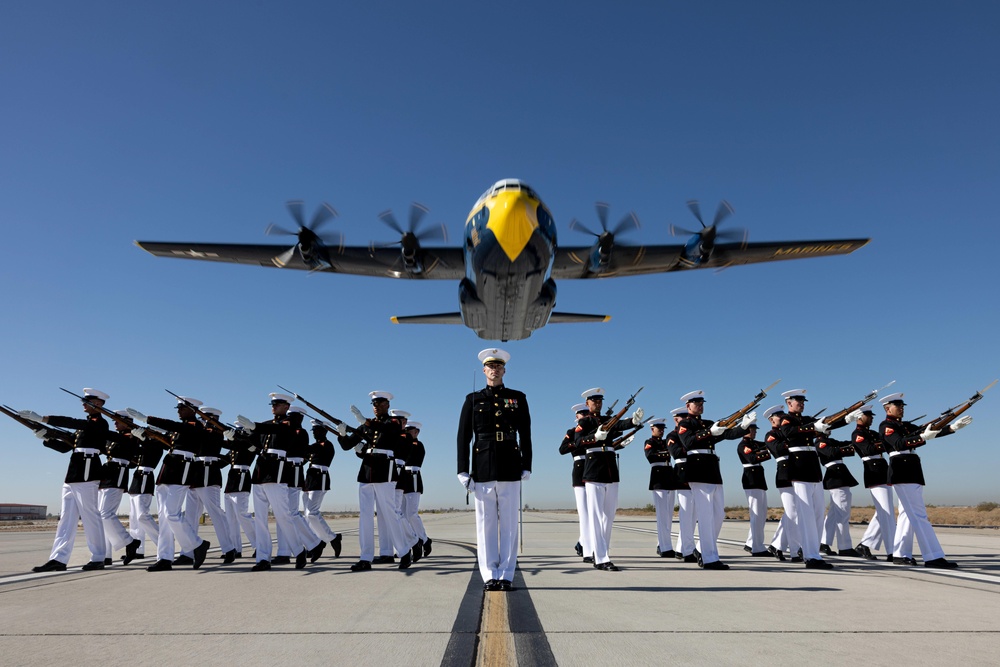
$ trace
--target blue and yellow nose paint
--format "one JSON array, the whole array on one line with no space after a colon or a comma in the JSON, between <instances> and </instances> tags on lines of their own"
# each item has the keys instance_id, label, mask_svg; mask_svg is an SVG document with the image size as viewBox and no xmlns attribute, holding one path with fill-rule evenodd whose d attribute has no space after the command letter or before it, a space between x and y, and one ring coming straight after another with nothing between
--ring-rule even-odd
<instances>
[{"instance_id":1,"label":"blue and yellow nose paint","mask_svg":"<svg viewBox=\"0 0 1000 667\"><path fill-rule=\"evenodd\" d=\"M511 263L521 254L539 225L537 213L541 202L522 191L509 190L499 192L482 203L482 205L470 213L467 223L475 217L486 217L486 227L493 235ZM472 239L474 246L480 242L478 227L472 227Z\"/></svg>"}]
</instances>

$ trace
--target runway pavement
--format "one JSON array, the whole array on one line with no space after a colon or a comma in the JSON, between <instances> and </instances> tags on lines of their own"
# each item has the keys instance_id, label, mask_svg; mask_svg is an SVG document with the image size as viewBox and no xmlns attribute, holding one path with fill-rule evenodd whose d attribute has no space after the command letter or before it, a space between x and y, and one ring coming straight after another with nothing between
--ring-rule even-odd
<instances>
[{"instance_id":1,"label":"runway pavement","mask_svg":"<svg viewBox=\"0 0 1000 667\"><path fill-rule=\"evenodd\" d=\"M747 523L726 521L719 550L730 571L710 571L657 556L653 517L618 517L612 540L612 559L623 571L603 572L582 563L572 550L578 533L575 513L525 512L524 543L513 593L483 592L474 557L474 518L471 512L423 515L434 552L405 572L387 564L359 574L348 571L358 554L356 520L337 520L332 527L345 533L342 558L328 556L300 571L287 566L251 574L249 557L224 567L214 547L200 571L183 566L170 572L146 573L150 559L91 573L78 569L89 558L81 532L68 571L34 575L29 569L48 560L53 532L0 532L0 665L256 665L260 664L437 665L627 665L681 662L695 665L828 663L833 664L995 664L1000 630L1000 531L945 528L936 529L947 555L962 566L951 572L836 557L833 571L804 570L803 565L751 557L742 550ZM201 526L201 535L214 542L211 526Z\"/></svg>"}]
</instances>

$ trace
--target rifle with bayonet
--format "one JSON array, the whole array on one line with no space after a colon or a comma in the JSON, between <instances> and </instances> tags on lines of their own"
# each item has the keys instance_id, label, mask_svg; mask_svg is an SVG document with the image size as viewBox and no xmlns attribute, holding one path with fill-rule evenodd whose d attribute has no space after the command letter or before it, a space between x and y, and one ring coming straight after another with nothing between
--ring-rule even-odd
<instances>
[{"instance_id":1,"label":"rifle with bayonet","mask_svg":"<svg viewBox=\"0 0 1000 667\"><path fill-rule=\"evenodd\" d=\"M85 397L60 387L61 390L79 399L88 405L96 409L102 414L113 420L114 423L125 426L130 431L138 428L142 428L147 436L151 437L167 447L171 447L173 442L165 435L154 430L138 426L131 418L125 418L112 411L97 405Z\"/></svg>"},{"instance_id":2,"label":"rifle with bayonet","mask_svg":"<svg viewBox=\"0 0 1000 667\"><path fill-rule=\"evenodd\" d=\"M716 424L728 429L734 426L747 414L758 407L759 405L767 395L767 392L779 383L781 380L780 378L764 389L763 389L755 395L752 401L732 414L716 422Z\"/></svg>"},{"instance_id":3,"label":"rifle with bayonet","mask_svg":"<svg viewBox=\"0 0 1000 667\"><path fill-rule=\"evenodd\" d=\"M606 410L605 417L609 417L613 414L613 410L615 406L618 403L619 399L615 399L615 400Z\"/></svg>"},{"instance_id":4,"label":"rifle with bayonet","mask_svg":"<svg viewBox=\"0 0 1000 667\"><path fill-rule=\"evenodd\" d=\"M620 449L624 447L632 441L637 433L649 422L655 419L654 415L642 420L640 424L613 441L610 446Z\"/></svg>"},{"instance_id":5,"label":"rifle with bayonet","mask_svg":"<svg viewBox=\"0 0 1000 667\"><path fill-rule=\"evenodd\" d=\"M881 388L874 390L866 395L858 401L822 419L822 422L832 428L839 428L846 425L845 417L852 412L860 408L877 397L880 392L895 383L895 379Z\"/></svg>"},{"instance_id":6,"label":"rifle with bayonet","mask_svg":"<svg viewBox=\"0 0 1000 667\"><path fill-rule=\"evenodd\" d=\"M995 380L983 389L977 392L965 402L948 409L941 413L941 415L920 427L923 430L929 428L935 431L942 430L974 404L983 398L983 394L992 387L999 381Z\"/></svg>"},{"instance_id":7,"label":"rifle with bayonet","mask_svg":"<svg viewBox=\"0 0 1000 667\"><path fill-rule=\"evenodd\" d=\"M37 422L21 417L19 413L15 410L6 405L0 405L0 411L37 434L41 431L46 431L46 438L50 437L56 439L72 444L76 441L73 434L65 430L42 423Z\"/></svg>"},{"instance_id":8,"label":"rifle with bayonet","mask_svg":"<svg viewBox=\"0 0 1000 667\"><path fill-rule=\"evenodd\" d=\"M626 412L631 408L635 401L636 396L643 390L644 386L642 386L632 395L629 398L621 409L606 422L597 429L607 432L611 431Z\"/></svg>"},{"instance_id":9,"label":"rifle with bayonet","mask_svg":"<svg viewBox=\"0 0 1000 667\"><path fill-rule=\"evenodd\" d=\"M280 385L277 385L280 389L293 395L298 400L305 404L308 407L335 425L344 424L348 433L353 433L355 428L347 424L342 420L335 417L309 401L300 395Z\"/></svg>"},{"instance_id":10,"label":"rifle with bayonet","mask_svg":"<svg viewBox=\"0 0 1000 667\"><path fill-rule=\"evenodd\" d=\"M235 430L237 427L220 422L217 416L213 414L205 412L184 398L165 388L166 392L177 399L186 406L190 408L210 427L222 433L231 430Z\"/></svg>"}]
</instances>

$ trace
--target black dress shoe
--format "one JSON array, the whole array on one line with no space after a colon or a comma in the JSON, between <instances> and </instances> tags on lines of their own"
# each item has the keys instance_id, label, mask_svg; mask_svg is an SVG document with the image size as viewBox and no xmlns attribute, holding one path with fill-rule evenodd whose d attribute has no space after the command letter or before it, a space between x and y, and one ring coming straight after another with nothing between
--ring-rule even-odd
<instances>
[{"instance_id":1,"label":"black dress shoe","mask_svg":"<svg viewBox=\"0 0 1000 667\"><path fill-rule=\"evenodd\" d=\"M804 557L796 555L790 558L789 561L793 563L800 563L804 561Z\"/></svg>"},{"instance_id":2,"label":"black dress shoe","mask_svg":"<svg viewBox=\"0 0 1000 667\"><path fill-rule=\"evenodd\" d=\"M199 569L206 557L211 544L208 540L203 540L201 544L194 550L193 569Z\"/></svg>"},{"instance_id":3,"label":"black dress shoe","mask_svg":"<svg viewBox=\"0 0 1000 667\"><path fill-rule=\"evenodd\" d=\"M865 545L861 544L856 547L856 551L858 555L867 560L878 560L876 556L873 555L869 547Z\"/></svg>"},{"instance_id":4,"label":"black dress shoe","mask_svg":"<svg viewBox=\"0 0 1000 667\"><path fill-rule=\"evenodd\" d=\"M916 566L917 564L916 560L911 557L899 557L892 560L893 564L897 565Z\"/></svg>"},{"instance_id":5,"label":"black dress shoe","mask_svg":"<svg viewBox=\"0 0 1000 667\"><path fill-rule=\"evenodd\" d=\"M402 570L407 569L412 565L412 559L410 553L406 552L405 554L401 556L399 560L398 569Z\"/></svg>"},{"instance_id":6,"label":"black dress shoe","mask_svg":"<svg viewBox=\"0 0 1000 667\"><path fill-rule=\"evenodd\" d=\"M237 551L235 553L235 558L238 559L243 558L243 554L241 552Z\"/></svg>"},{"instance_id":7,"label":"black dress shoe","mask_svg":"<svg viewBox=\"0 0 1000 667\"><path fill-rule=\"evenodd\" d=\"M286 565L291 564L291 558L288 556L279 556L274 557L270 562L274 565Z\"/></svg>"},{"instance_id":8,"label":"black dress shoe","mask_svg":"<svg viewBox=\"0 0 1000 667\"><path fill-rule=\"evenodd\" d=\"M676 556L675 551L671 549L672 550L664 551L660 552L660 557L665 558L673 558Z\"/></svg>"},{"instance_id":9,"label":"black dress shoe","mask_svg":"<svg viewBox=\"0 0 1000 667\"><path fill-rule=\"evenodd\" d=\"M581 543L577 542L574 547L574 549L577 555L582 557L583 553L583 549Z\"/></svg>"},{"instance_id":10,"label":"black dress shoe","mask_svg":"<svg viewBox=\"0 0 1000 667\"><path fill-rule=\"evenodd\" d=\"M821 559L810 559L805 561L805 567L808 569L822 569L827 570L835 568L833 565Z\"/></svg>"},{"instance_id":11,"label":"black dress shoe","mask_svg":"<svg viewBox=\"0 0 1000 667\"><path fill-rule=\"evenodd\" d=\"M138 557L138 549L141 547L142 543L139 539L133 539L125 548L126 553L122 558L123 565L127 565Z\"/></svg>"},{"instance_id":12,"label":"black dress shoe","mask_svg":"<svg viewBox=\"0 0 1000 667\"><path fill-rule=\"evenodd\" d=\"M849 549L843 550L838 551L837 555L843 557L861 557L861 553L859 553L854 547Z\"/></svg>"},{"instance_id":13,"label":"black dress shoe","mask_svg":"<svg viewBox=\"0 0 1000 667\"><path fill-rule=\"evenodd\" d=\"M330 542L331 547L333 548L335 557L339 558L341 553L342 545L342 538L341 534L337 534L335 538Z\"/></svg>"},{"instance_id":14,"label":"black dress shoe","mask_svg":"<svg viewBox=\"0 0 1000 667\"><path fill-rule=\"evenodd\" d=\"M692 553L693 553L697 560L701 560L701 556L702 556L699 550L698 549L694 549Z\"/></svg>"},{"instance_id":15,"label":"black dress shoe","mask_svg":"<svg viewBox=\"0 0 1000 667\"><path fill-rule=\"evenodd\" d=\"M371 562L373 564L392 564L396 562L394 556L386 556L380 555L375 557Z\"/></svg>"},{"instance_id":16,"label":"black dress shoe","mask_svg":"<svg viewBox=\"0 0 1000 667\"><path fill-rule=\"evenodd\" d=\"M432 541L429 537L424 541L423 550L423 556L426 557L430 555L432 550Z\"/></svg>"},{"instance_id":17,"label":"black dress shoe","mask_svg":"<svg viewBox=\"0 0 1000 667\"><path fill-rule=\"evenodd\" d=\"M92 561L83 565L81 569L85 571L102 570L106 567L103 561Z\"/></svg>"},{"instance_id":18,"label":"black dress shoe","mask_svg":"<svg viewBox=\"0 0 1000 667\"><path fill-rule=\"evenodd\" d=\"M413 563L417 563L423 555L423 546L422 541L418 540L418 541L411 549L410 553L411 559Z\"/></svg>"},{"instance_id":19,"label":"black dress shoe","mask_svg":"<svg viewBox=\"0 0 1000 667\"><path fill-rule=\"evenodd\" d=\"M761 551L754 552L752 550L750 556L755 557L770 557L773 555L769 551L765 550Z\"/></svg>"},{"instance_id":20,"label":"black dress shoe","mask_svg":"<svg viewBox=\"0 0 1000 667\"><path fill-rule=\"evenodd\" d=\"M683 557L682 560L685 563L696 563L700 560L693 553Z\"/></svg>"},{"instance_id":21,"label":"black dress shoe","mask_svg":"<svg viewBox=\"0 0 1000 667\"><path fill-rule=\"evenodd\" d=\"M105 558L103 562L105 566L110 566L114 564L113 558Z\"/></svg>"},{"instance_id":22,"label":"black dress shoe","mask_svg":"<svg viewBox=\"0 0 1000 667\"><path fill-rule=\"evenodd\" d=\"M321 556L326 547L326 542L321 540L317 546L310 550L309 554L309 563L315 563Z\"/></svg>"},{"instance_id":23,"label":"black dress shoe","mask_svg":"<svg viewBox=\"0 0 1000 667\"><path fill-rule=\"evenodd\" d=\"M490 579L484 583L484 591L496 591L500 590L500 585L498 580L494 579Z\"/></svg>"},{"instance_id":24,"label":"black dress shoe","mask_svg":"<svg viewBox=\"0 0 1000 667\"><path fill-rule=\"evenodd\" d=\"M744 545L743 550L749 553L752 553L752 549L751 546L747 545Z\"/></svg>"},{"instance_id":25,"label":"black dress shoe","mask_svg":"<svg viewBox=\"0 0 1000 667\"><path fill-rule=\"evenodd\" d=\"M958 568L958 564L948 560L943 557L924 562L924 566L928 568L941 569L953 569Z\"/></svg>"},{"instance_id":26,"label":"black dress shoe","mask_svg":"<svg viewBox=\"0 0 1000 667\"><path fill-rule=\"evenodd\" d=\"M367 571L371 569L372 562L364 560L360 560L349 568L353 572Z\"/></svg>"},{"instance_id":27,"label":"black dress shoe","mask_svg":"<svg viewBox=\"0 0 1000 667\"><path fill-rule=\"evenodd\" d=\"M703 569L708 570L726 570L730 569L729 566L721 561L712 561L714 562L704 563L702 566Z\"/></svg>"},{"instance_id":28,"label":"black dress shoe","mask_svg":"<svg viewBox=\"0 0 1000 667\"><path fill-rule=\"evenodd\" d=\"M223 564L230 564L234 562L237 556L236 557L237 552L234 549L227 552L223 555Z\"/></svg>"},{"instance_id":29,"label":"black dress shoe","mask_svg":"<svg viewBox=\"0 0 1000 667\"><path fill-rule=\"evenodd\" d=\"M620 569L611 562L607 562L595 565L597 569L605 571L620 571Z\"/></svg>"},{"instance_id":30,"label":"black dress shoe","mask_svg":"<svg viewBox=\"0 0 1000 667\"><path fill-rule=\"evenodd\" d=\"M272 562L265 560L258 562L251 568L251 572L268 571L271 569Z\"/></svg>"},{"instance_id":31,"label":"black dress shoe","mask_svg":"<svg viewBox=\"0 0 1000 667\"><path fill-rule=\"evenodd\" d=\"M675 558L679 560L683 560L684 556L683 555L680 551L675 551Z\"/></svg>"},{"instance_id":32,"label":"black dress shoe","mask_svg":"<svg viewBox=\"0 0 1000 667\"><path fill-rule=\"evenodd\" d=\"M67 568L66 564L56 560L50 560L42 565L32 568L32 571L38 573L53 571L65 571Z\"/></svg>"},{"instance_id":33,"label":"black dress shoe","mask_svg":"<svg viewBox=\"0 0 1000 667\"><path fill-rule=\"evenodd\" d=\"M894 555L891 553L889 553L886 558L886 561L892 563L894 560Z\"/></svg>"},{"instance_id":34,"label":"black dress shoe","mask_svg":"<svg viewBox=\"0 0 1000 667\"><path fill-rule=\"evenodd\" d=\"M307 552L304 548L296 555L295 564L295 569L301 569L305 568L307 561Z\"/></svg>"},{"instance_id":35,"label":"black dress shoe","mask_svg":"<svg viewBox=\"0 0 1000 667\"><path fill-rule=\"evenodd\" d=\"M769 545L767 548L768 553L780 561L785 561L785 557L782 551L780 551L773 546L774 545Z\"/></svg>"},{"instance_id":36,"label":"black dress shoe","mask_svg":"<svg viewBox=\"0 0 1000 667\"><path fill-rule=\"evenodd\" d=\"M587 557L583 557L582 561L585 563L593 564L595 559L591 556L585 556Z\"/></svg>"},{"instance_id":37,"label":"black dress shoe","mask_svg":"<svg viewBox=\"0 0 1000 667\"><path fill-rule=\"evenodd\" d=\"M508 592L513 590L512 582L508 580L499 580L499 590L504 592Z\"/></svg>"},{"instance_id":38,"label":"black dress shoe","mask_svg":"<svg viewBox=\"0 0 1000 667\"><path fill-rule=\"evenodd\" d=\"M829 545L824 544L820 544L819 549L820 552L827 555L835 555L833 551Z\"/></svg>"},{"instance_id":39,"label":"black dress shoe","mask_svg":"<svg viewBox=\"0 0 1000 667\"><path fill-rule=\"evenodd\" d=\"M172 564L176 566L189 565L193 565L194 561L192 557L184 555L181 555L173 560Z\"/></svg>"},{"instance_id":40,"label":"black dress shoe","mask_svg":"<svg viewBox=\"0 0 1000 667\"><path fill-rule=\"evenodd\" d=\"M153 565L148 566L146 569L150 572L165 571L170 571L172 568L172 561L161 559L156 561Z\"/></svg>"}]
</instances>

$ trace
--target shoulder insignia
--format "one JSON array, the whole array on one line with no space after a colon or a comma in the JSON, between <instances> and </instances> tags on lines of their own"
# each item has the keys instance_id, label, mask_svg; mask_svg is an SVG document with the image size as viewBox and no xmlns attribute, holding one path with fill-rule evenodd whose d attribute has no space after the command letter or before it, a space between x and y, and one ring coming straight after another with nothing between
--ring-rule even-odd
<instances>
[{"instance_id":1,"label":"shoulder insignia","mask_svg":"<svg viewBox=\"0 0 1000 667\"><path fill-rule=\"evenodd\" d=\"M688 429L685 427L681 426L680 428L679 426L678 432L679 434L683 434L687 432Z\"/></svg>"},{"instance_id":2,"label":"shoulder insignia","mask_svg":"<svg viewBox=\"0 0 1000 667\"><path fill-rule=\"evenodd\" d=\"M775 439L775 437L771 435L769 435L766 437L766 441L769 442L773 442Z\"/></svg>"},{"instance_id":3,"label":"shoulder insignia","mask_svg":"<svg viewBox=\"0 0 1000 667\"><path fill-rule=\"evenodd\" d=\"M583 430L581 426L578 426L574 428L575 432L580 432Z\"/></svg>"},{"instance_id":4,"label":"shoulder insignia","mask_svg":"<svg viewBox=\"0 0 1000 667\"><path fill-rule=\"evenodd\" d=\"M652 445L651 445L647 443L644 449L648 450L651 449L652 449Z\"/></svg>"},{"instance_id":5,"label":"shoulder insignia","mask_svg":"<svg viewBox=\"0 0 1000 667\"><path fill-rule=\"evenodd\" d=\"M828 443L825 441L821 441L819 445L820 448L826 448Z\"/></svg>"},{"instance_id":6,"label":"shoulder insignia","mask_svg":"<svg viewBox=\"0 0 1000 667\"><path fill-rule=\"evenodd\" d=\"M786 425L791 423L790 420L786 419L782 419L781 424L782 425Z\"/></svg>"},{"instance_id":7,"label":"shoulder insignia","mask_svg":"<svg viewBox=\"0 0 1000 667\"><path fill-rule=\"evenodd\" d=\"M865 438L861 435L857 435L855 441L856 442L861 443L859 442L864 442Z\"/></svg>"},{"instance_id":8,"label":"shoulder insignia","mask_svg":"<svg viewBox=\"0 0 1000 667\"><path fill-rule=\"evenodd\" d=\"M890 427L886 427L885 432L885 436L890 436L894 434L894 429Z\"/></svg>"},{"instance_id":9,"label":"shoulder insignia","mask_svg":"<svg viewBox=\"0 0 1000 667\"><path fill-rule=\"evenodd\" d=\"M744 452L744 454L749 454L753 452L752 448L745 446L743 450Z\"/></svg>"}]
</instances>

